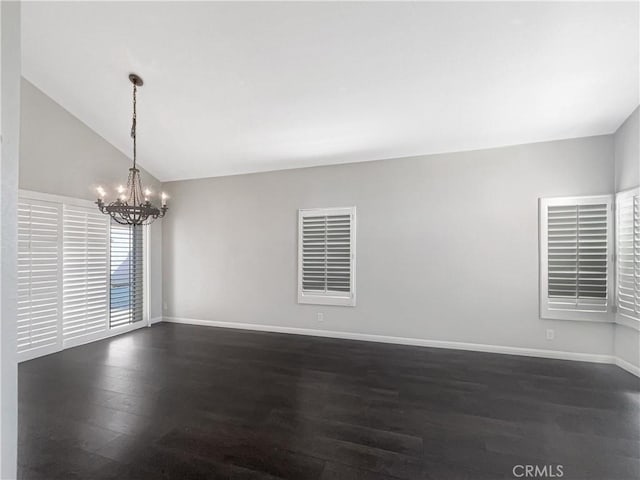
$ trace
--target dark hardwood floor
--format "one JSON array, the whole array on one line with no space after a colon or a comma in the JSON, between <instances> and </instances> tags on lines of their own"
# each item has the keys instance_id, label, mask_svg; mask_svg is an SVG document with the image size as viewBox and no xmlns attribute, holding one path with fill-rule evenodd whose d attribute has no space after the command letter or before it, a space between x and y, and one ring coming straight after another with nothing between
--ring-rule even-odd
<instances>
[{"instance_id":1,"label":"dark hardwood floor","mask_svg":"<svg viewBox=\"0 0 640 480\"><path fill-rule=\"evenodd\" d=\"M558 475L557 465L562 465L563 479L640 479L640 380L614 366L458 351L169 324L160 324L131 333L20 364L19 369L19 476L24 479L96 479L295 479L349 480L418 479L512 479L515 465L536 465Z\"/></svg>"}]
</instances>

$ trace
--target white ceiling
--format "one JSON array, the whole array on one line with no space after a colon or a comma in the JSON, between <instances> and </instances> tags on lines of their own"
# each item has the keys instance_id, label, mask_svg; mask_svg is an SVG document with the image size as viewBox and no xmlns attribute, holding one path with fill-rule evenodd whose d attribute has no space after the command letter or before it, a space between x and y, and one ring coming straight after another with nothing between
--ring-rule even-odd
<instances>
[{"instance_id":1,"label":"white ceiling","mask_svg":"<svg viewBox=\"0 0 640 480\"><path fill-rule=\"evenodd\" d=\"M162 181L417 155L612 133L639 102L638 3L188 3L140 2L40 3L24 2L23 7L23 76L129 156L130 93L127 73L138 72L146 81L139 93L139 162Z\"/></svg>"}]
</instances>

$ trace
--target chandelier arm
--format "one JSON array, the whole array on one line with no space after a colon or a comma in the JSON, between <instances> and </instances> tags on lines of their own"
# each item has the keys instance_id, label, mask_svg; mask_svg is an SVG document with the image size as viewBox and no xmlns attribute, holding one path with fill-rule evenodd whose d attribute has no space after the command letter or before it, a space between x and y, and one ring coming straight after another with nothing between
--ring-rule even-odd
<instances>
[{"instance_id":1,"label":"chandelier arm","mask_svg":"<svg viewBox=\"0 0 640 480\"><path fill-rule=\"evenodd\" d=\"M112 213L110 215L115 222L122 225L128 225L128 223L126 221L124 222L118 219L116 215Z\"/></svg>"}]
</instances>

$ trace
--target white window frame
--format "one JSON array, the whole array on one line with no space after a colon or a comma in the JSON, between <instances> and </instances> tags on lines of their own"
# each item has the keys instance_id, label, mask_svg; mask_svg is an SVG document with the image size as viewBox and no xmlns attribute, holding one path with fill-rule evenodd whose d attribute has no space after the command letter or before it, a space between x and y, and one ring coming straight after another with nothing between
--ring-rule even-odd
<instances>
[{"instance_id":1,"label":"white window frame","mask_svg":"<svg viewBox=\"0 0 640 480\"><path fill-rule=\"evenodd\" d=\"M304 304L326 305L341 306L356 306L356 206L352 207L320 208L302 209L298 209L298 304ZM303 265L303 219L307 217L318 216L331 216L335 215L351 215L350 236L350 248L351 252L350 265L350 292L333 292L305 292L302 285L303 275L302 269Z\"/></svg>"},{"instance_id":2,"label":"white window frame","mask_svg":"<svg viewBox=\"0 0 640 480\"><path fill-rule=\"evenodd\" d=\"M58 329L59 341L54 348L28 350L17 355L18 362L25 361L69 348L100 340L132 331L143 327L150 326L149 309L150 302L149 277L150 270L147 263L149 258L150 232L149 226L144 226L143 244L146 250L143 254L145 262L143 269L144 279L143 287L145 294L143 300L143 321L128 324L113 328L109 328L109 308L105 317L105 331L90 335L66 340L62 337L63 327L63 317L62 304L59 310ZM60 205L60 223L59 227L60 241L60 272L62 272L62 233L63 229L62 220L62 211L65 205L81 207L97 208L94 202L88 200L34 191L19 189L18 193L19 199L46 202ZM59 282L60 292L60 304L62 297L62 277ZM106 291L109 296L109 275L107 275ZM107 270L110 263L108 247L107 252ZM107 232L107 240L110 241L110 227Z\"/></svg>"},{"instance_id":3,"label":"white window frame","mask_svg":"<svg viewBox=\"0 0 640 480\"><path fill-rule=\"evenodd\" d=\"M578 196L539 198L539 298L540 318L547 319L605 322L614 323L615 288L614 259L615 246L613 230L614 204L613 195L596 195L592 196ZM608 212L607 219L607 241L608 247L607 278L607 300L606 311L598 311L590 310L584 305L565 305L561 308L553 308L550 304L548 297L548 206L589 205L595 203L603 203L607 205Z\"/></svg>"},{"instance_id":4,"label":"white window frame","mask_svg":"<svg viewBox=\"0 0 640 480\"><path fill-rule=\"evenodd\" d=\"M615 293L616 310L615 315L615 322L633 329L640 331L640 320L630 316L620 311L618 304L618 292L620 268L619 265L620 258L619 251L619 240L620 210L618 206L621 200L628 199L629 197L633 200L634 196L640 196L640 187L636 187L631 189L626 190L616 193L615 197L616 213L616 225L615 229L616 241L615 245L616 251L615 260L616 258Z\"/></svg>"},{"instance_id":5,"label":"white window frame","mask_svg":"<svg viewBox=\"0 0 640 480\"><path fill-rule=\"evenodd\" d=\"M110 220L108 234L109 238L108 247L108 265L107 282L108 286L107 290L108 296L107 308L109 313L108 318L108 328L112 330L121 329L130 325L143 323L148 326L150 326L149 310L148 305L148 300L150 291L148 285L149 285L148 252L149 236L150 226L146 225L142 226L142 237L141 242L143 250L142 255L142 279L143 285L142 289L143 293L142 312L142 316L141 320L122 325L114 326L111 325L111 267L111 229L114 224Z\"/></svg>"}]
</instances>

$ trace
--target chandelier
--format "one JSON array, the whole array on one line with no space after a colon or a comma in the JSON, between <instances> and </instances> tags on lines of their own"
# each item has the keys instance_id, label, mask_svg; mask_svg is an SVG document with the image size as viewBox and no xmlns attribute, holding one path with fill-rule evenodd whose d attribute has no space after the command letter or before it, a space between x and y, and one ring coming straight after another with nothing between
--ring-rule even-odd
<instances>
[{"instance_id":1,"label":"chandelier","mask_svg":"<svg viewBox=\"0 0 640 480\"><path fill-rule=\"evenodd\" d=\"M110 215L117 223L124 225L146 225L152 223L155 219L164 217L168 209L166 202L167 197L163 192L161 198L162 203L160 209L150 202L151 191L147 189L143 190L140 173L136 163L136 101L137 87L144 85L142 80L137 74L130 74L129 79L133 85L133 111L131 133L133 141L133 166L129 170L126 188L118 186L118 196L115 201L105 204L105 191L100 185L97 189L98 193L97 205L101 213Z\"/></svg>"}]
</instances>

